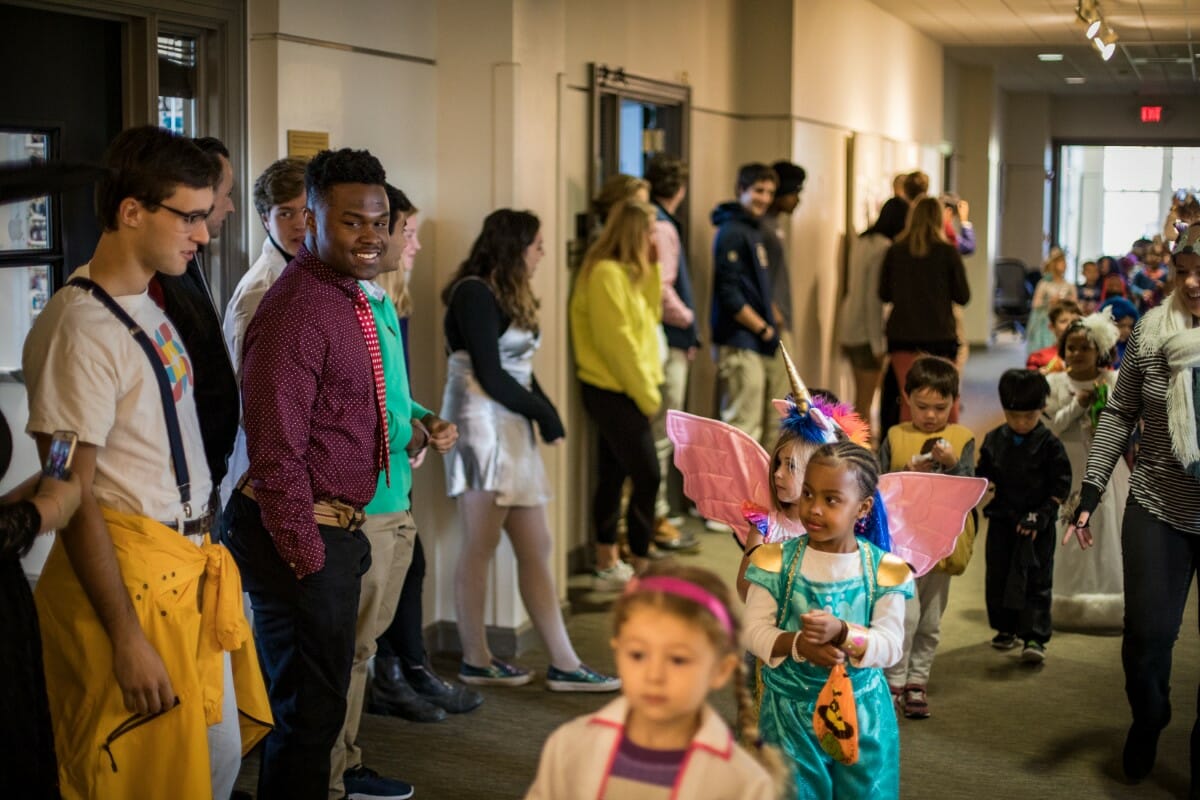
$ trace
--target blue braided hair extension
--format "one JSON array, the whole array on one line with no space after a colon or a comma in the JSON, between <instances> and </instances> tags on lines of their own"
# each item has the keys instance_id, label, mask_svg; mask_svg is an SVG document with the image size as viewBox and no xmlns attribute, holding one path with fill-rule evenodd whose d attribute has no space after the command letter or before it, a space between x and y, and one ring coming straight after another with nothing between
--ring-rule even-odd
<instances>
[{"instance_id":1,"label":"blue braided hair extension","mask_svg":"<svg viewBox=\"0 0 1200 800\"><path fill-rule=\"evenodd\" d=\"M885 552L891 552L892 545L887 514L883 499L877 488L873 496L874 501L870 512L864 521L861 531L856 528L856 535L872 543Z\"/></svg>"}]
</instances>

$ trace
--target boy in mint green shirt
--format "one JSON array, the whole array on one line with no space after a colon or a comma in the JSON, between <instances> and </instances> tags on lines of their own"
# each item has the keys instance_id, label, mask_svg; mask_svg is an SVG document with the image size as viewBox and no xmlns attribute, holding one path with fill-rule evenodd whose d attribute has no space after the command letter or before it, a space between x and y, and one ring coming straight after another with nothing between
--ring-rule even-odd
<instances>
[{"instance_id":1,"label":"boy in mint green shirt","mask_svg":"<svg viewBox=\"0 0 1200 800\"><path fill-rule=\"evenodd\" d=\"M411 561L417 531L410 509L412 463L429 444L442 454L450 450L457 438L457 428L412 399L399 318L394 305L384 289L374 282L359 282L371 305L378 336L385 383L387 416L390 450L390 486L384 472L380 473L374 498L364 509L367 516L362 530L371 545L371 565L361 579L354 657L344 726L331 754L331 796L355 795L369 788L371 795L386 787L389 795L408 796L411 788L402 781L385 778L364 767L357 736L363 710L368 663L376 652L376 640L391 624ZM402 211L388 186L392 209L389 232L392 239L382 272L398 270L404 247L403 240L394 234Z\"/></svg>"}]
</instances>

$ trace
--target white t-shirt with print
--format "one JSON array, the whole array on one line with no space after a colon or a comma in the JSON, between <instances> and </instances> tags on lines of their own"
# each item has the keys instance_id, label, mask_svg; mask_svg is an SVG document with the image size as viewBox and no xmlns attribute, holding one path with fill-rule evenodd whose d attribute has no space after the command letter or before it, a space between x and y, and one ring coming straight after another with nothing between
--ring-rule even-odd
<instances>
[{"instance_id":1,"label":"white t-shirt with print","mask_svg":"<svg viewBox=\"0 0 1200 800\"><path fill-rule=\"evenodd\" d=\"M194 398L194 371L178 332L147 292L113 298L149 336L166 368L173 392L190 479L192 515L184 514L173 469L160 391L154 369L144 350L112 312L86 290L68 286L56 293L42 311L25 341L22 361L30 410L26 432L50 434L58 430L75 431L81 443L98 446L93 493L99 503L118 511L145 516L165 522L198 517L204 512L212 488ZM79 268L71 277L88 277L88 265Z\"/></svg>"}]
</instances>

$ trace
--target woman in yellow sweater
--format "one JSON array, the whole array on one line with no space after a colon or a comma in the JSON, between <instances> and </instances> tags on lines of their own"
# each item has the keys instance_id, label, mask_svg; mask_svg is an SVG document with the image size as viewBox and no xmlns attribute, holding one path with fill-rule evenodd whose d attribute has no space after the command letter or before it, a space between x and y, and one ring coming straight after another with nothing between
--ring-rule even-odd
<instances>
[{"instance_id":1,"label":"woman in yellow sweater","mask_svg":"<svg viewBox=\"0 0 1200 800\"><path fill-rule=\"evenodd\" d=\"M630 579L647 557L655 520L655 500L660 477L651 424L661 402L660 385L663 380L661 346L661 284L658 266L650 256L654 214L651 206L634 200L614 206L598 239L588 250L570 301L571 334L584 407L599 427L596 489L592 509L596 538L596 575L598 588L618 588ZM634 557L633 567L620 560L616 544L623 483L628 476L633 482L626 518L627 538Z\"/></svg>"}]
</instances>

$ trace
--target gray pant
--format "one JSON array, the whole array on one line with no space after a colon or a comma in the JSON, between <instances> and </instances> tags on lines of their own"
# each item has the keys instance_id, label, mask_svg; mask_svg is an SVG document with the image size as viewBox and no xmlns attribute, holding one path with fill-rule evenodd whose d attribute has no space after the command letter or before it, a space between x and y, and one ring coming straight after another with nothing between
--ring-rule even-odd
<instances>
[{"instance_id":1,"label":"gray pant","mask_svg":"<svg viewBox=\"0 0 1200 800\"><path fill-rule=\"evenodd\" d=\"M668 410L684 410L690 366L686 350L675 348L668 348L668 354L664 364L664 383L661 388L662 402L660 409L653 422L652 427L660 468L660 481L655 511L657 517L669 517L671 511L668 493L668 479L670 463L673 453L673 446L666 432L666 415Z\"/></svg>"},{"instance_id":2,"label":"gray pant","mask_svg":"<svg viewBox=\"0 0 1200 800\"><path fill-rule=\"evenodd\" d=\"M952 576L945 572L935 569L916 580L916 593L906 603L904 652L900 662L884 671L888 684L894 688L901 688L910 684L924 687L928 682L932 664L940 638L940 623L947 604Z\"/></svg>"}]
</instances>

